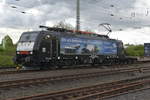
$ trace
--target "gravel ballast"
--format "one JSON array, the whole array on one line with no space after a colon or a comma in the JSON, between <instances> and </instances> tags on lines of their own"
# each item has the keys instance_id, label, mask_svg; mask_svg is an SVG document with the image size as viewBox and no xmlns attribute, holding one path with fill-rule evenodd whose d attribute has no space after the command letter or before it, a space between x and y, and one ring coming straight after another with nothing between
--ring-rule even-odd
<instances>
[{"instance_id":1,"label":"gravel ballast","mask_svg":"<svg viewBox=\"0 0 150 100\"><path fill-rule=\"evenodd\" d=\"M132 73L131 72L129 73L124 73L111 75L103 76L93 77L81 79L68 80L62 81L46 82L48 83L27 86L23 87L13 88L0 90L0 100L3 100L12 98L16 98L26 96L30 96L32 95L44 93L57 91L67 89L81 87L92 85L109 82L126 79L131 78L133 78L145 75L150 75L150 73L149 72L145 73L136 72ZM37 78L41 77L65 75L77 74L93 72L101 71L103 69L97 68L89 68L87 69L78 69L60 70L51 71L41 72L43 73L39 72L29 73L24 73L20 74L16 75L12 75L12 79L9 75L7 78L7 74L4 78L0 77L1 82L3 80L16 80L16 77L21 79L32 78L38 77ZM150 64L143 64L141 65L136 65L139 66L149 66ZM17 76L19 75L19 77ZM119 98L118 100L120 100Z\"/></svg>"}]
</instances>

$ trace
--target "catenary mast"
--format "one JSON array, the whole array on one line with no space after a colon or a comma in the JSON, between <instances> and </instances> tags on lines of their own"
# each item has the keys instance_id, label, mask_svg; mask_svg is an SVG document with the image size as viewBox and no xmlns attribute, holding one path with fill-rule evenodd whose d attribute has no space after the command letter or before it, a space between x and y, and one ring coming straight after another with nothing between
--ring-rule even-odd
<instances>
[{"instance_id":1,"label":"catenary mast","mask_svg":"<svg viewBox=\"0 0 150 100\"><path fill-rule=\"evenodd\" d=\"M80 0L77 0L76 15L76 30L79 31L80 29Z\"/></svg>"}]
</instances>

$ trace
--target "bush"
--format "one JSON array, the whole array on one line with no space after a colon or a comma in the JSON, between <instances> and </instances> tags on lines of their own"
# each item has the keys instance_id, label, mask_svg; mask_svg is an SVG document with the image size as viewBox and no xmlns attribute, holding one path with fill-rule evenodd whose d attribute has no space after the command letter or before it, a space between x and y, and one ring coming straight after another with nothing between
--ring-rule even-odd
<instances>
[{"instance_id":1,"label":"bush","mask_svg":"<svg viewBox=\"0 0 150 100\"><path fill-rule=\"evenodd\" d=\"M128 57L129 56L144 56L144 46L142 45L128 45L128 46L125 50L125 51Z\"/></svg>"},{"instance_id":2,"label":"bush","mask_svg":"<svg viewBox=\"0 0 150 100\"><path fill-rule=\"evenodd\" d=\"M1 45L0 47L0 52L3 52L4 51Z\"/></svg>"},{"instance_id":3,"label":"bush","mask_svg":"<svg viewBox=\"0 0 150 100\"><path fill-rule=\"evenodd\" d=\"M7 35L7 36L4 37L2 41L2 44L0 44L0 67L8 67L15 66L13 62L13 60L12 60L15 55L16 49L16 45L13 45L13 42L11 38ZM4 48L2 47L5 46Z\"/></svg>"},{"instance_id":4,"label":"bush","mask_svg":"<svg viewBox=\"0 0 150 100\"><path fill-rule=\"evenodd\" d=\"M0 55L0 66L3 67L14 67L16 65L14 64L12 58L13 60L13 56Z\"/></svg>"},{"instance_id":5,"label":"bush","mask_svg":"<svg viewBox=\"0 0 150 100\"><path fill-rule=\"evenodd\" d=\"M15 55L16 48L14 45L13 47L9 47L5 49L4 50L1 46L0 49L0 67L8 67L15 66L13 62L13 60L12 60Z\"/></svg>"}]
</instances>

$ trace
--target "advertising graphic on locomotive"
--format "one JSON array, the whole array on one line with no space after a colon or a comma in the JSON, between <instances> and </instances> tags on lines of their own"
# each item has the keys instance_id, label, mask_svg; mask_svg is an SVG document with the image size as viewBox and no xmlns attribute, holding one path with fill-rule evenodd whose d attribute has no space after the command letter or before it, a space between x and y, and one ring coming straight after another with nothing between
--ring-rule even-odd
<instances>
[{"instance_id":1,"label":"advertising graphic on locomotive","mask_svg":"<svg viewBox=\"0 0 150 100\"><path fill-rule=\"evenodd\" d=\"M56 67L76 65L90 64L94 65L95 64L104 64L125 63L134 62L136 59L128 57L125 56L124 51L123 45L122 41L118 40L112 39L105 35L100 35L93 33L81 31L77 32L70 30L58 28L54 28L42 26L40 26L46 28L46 30L37 31L29 32L24 32L21 36L17 46L17 49L15 59L15 63L28 67Z\"/></svg>"},{"instance_id":2,"label":"advertising graphic on locomotive","mask_svg":"<svg viewBox=\"0 0 150 100\"><path fill-rule=\"evenodd\" d=\"M61 44L60 49L61 47L60 53L65 54L77 54L75 55L81 54L79 55L84 54L93 54L93 53L97 55L104 54L110 55L108 54L114 55L112 54L116 55L117 53L117 45L115 41L109 41L101 40L97 40L82 38L70 38L64 37L62 38L61 39Z\"/></svg>"}]
</instances>

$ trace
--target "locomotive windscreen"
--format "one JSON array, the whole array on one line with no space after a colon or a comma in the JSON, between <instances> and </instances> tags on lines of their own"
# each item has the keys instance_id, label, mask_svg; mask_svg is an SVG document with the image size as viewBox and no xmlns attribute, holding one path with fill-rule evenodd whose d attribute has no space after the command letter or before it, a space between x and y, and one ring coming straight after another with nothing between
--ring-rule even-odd
<instances>
[{"instance_id":1,"label":"locomotive windscreen","mask_svg":"<svg viewBox=\"0 0 150 100\"><path fill-rule=\"evenodd\" d=\"M36 40L39 33L37 32L24 32L21 36L17 46L17 51L33 51L33 48Z\"/></svg>"},{"instance_id":2,"label":"locomotive windscreen","mask_svg":"<svg viewBox=\"0 0 150 100\"><path fill-rule=\"evenodd\" d=\"M22 42L34 42L36 39L38 35L38 33L28 32L24 33L23 33L19 41Z\"/></svg>"}]
</instances>

